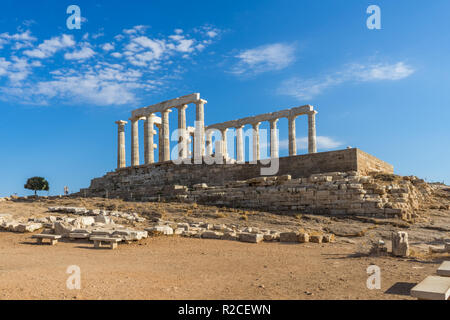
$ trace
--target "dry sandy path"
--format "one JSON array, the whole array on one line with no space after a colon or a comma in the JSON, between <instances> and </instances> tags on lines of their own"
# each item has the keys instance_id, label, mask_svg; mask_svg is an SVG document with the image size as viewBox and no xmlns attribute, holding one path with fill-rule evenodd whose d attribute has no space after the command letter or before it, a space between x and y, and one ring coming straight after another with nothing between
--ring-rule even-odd
<instances>
[{"instance_id":1,"label":"dry sandy path","mask_svg":"<svg viewBox=\"0 0 450 320\"><path fill-rule=\"evenodd\" d=\"M339 243L327 244L291 244L269 243L251 244L219 240L207 240L172 237L163 237L146 239L137 244L119 245L118 250L95 250L92 244L80 242L60 242L57 246L35 245L30 234L16 234L0 231L0 299L409 299L408 288L435 272L439 262L427 263L392 258L354 257L355 245ZM380 266L382 274L381 290L367 290L366 285L367 276L366 269L372 263ZM81 269L81 290L67 290L66 285L68 265L78 265ZM393 285L397 294L386 293Z\"/></svg>"}]
</instances>

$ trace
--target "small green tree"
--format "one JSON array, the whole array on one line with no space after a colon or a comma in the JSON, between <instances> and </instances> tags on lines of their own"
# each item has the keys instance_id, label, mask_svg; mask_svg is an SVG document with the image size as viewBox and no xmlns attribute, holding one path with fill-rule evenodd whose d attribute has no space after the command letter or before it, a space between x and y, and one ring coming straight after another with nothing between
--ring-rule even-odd
<instances>
[{"instance_id":1,"label":"small green tree","mask_svg":"<svg viewBox=\"0 0 450 320\"><path fill-rule=\"evenodd\" d=\"M28 179L26 184L25 184L24 188L31 190L34 190L35 194L35 196L37 195L37 191L48 191L49 189L49 184L47 180L45 178L41 177L33 177Z\"/></svg>"}]
</instances>

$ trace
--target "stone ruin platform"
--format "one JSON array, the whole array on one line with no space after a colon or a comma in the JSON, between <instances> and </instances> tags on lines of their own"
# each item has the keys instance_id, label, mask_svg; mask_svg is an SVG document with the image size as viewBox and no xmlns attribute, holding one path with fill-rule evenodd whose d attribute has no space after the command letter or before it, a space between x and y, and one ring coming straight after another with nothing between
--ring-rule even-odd
<instances>
[{"instance_id":1,"label":"stone ruin platform","mask_svg":"<svg viewBox=\"0 0 450 320\"><path fill-rule=\"evenodd\" d=\"M138 198L140 193L145 193L147 187L158 186L174 186L178 185L190 187L204 183L210 186L219 186L234 181L240 181L260 177L262 168L268 168L268 166L259 162L255 164L251 163L237 164L174 164L171 160L152 164L142 165L116 169L102 177L93 179L89 188L80 190L78 195L83 196L117 197L125 199ZM275 176L290 175L293 179L311 176L309 175L333 172L356 172L362 175L366 175L373 172L393 174L393 166L357 148L299 155L278 158L279 164L279 169Z\"/></svg>"},{"instance_id":2,"label":"stone ruin platform","mask_svg":"<svg viewBox=\"0 0 450 320\"><path fill-rule=\"evenodd\" d=\"M89 188L83 190L73 196L115 198L134 201L172 201L203 204L257 210L285 214L300 212L317 214L348 215L360 215L384 218L392 218L396 217L408 220L413 217L421 202L431 194L430 187L422 180L415 177L400 177L395 181L384 181L382 176L393 174L393 166L355 148L342 150L279 158L279 172L273 176L260 176L261 164L183 164L177 165L171 162L166 162L118 169L100 178L93 179Z\"/></svg>"}]
</instances>

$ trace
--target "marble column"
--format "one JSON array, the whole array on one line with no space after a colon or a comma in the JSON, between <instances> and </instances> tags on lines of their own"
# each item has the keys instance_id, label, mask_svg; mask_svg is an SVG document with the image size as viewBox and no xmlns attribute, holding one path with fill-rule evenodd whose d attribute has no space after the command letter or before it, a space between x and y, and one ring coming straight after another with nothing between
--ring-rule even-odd
<instances>
[{"instance_id":1,"label":"marble column","mask_svg":"<svg viewBox=\"0 0 450 320\"><path fill-rule=\"evenodd\" d=\"M131 128L131 166L138 166L139 164L139 131L138 133L139 118L132 118L128 120L130 120L132 125Z\"/></svg>"},{"instance_id":2,"label":"marble column","mask_svg":"<svg viewBox=\"0 0 450 320\"><path fill-rule=\"evenodd\" d=\"M315 115L317 114L317 111L313 111L309 113L308 114L308 153L315 153L317 152L317 148L316 141L317 140L316 135Z\"/></svg>"},{"instance_id":3,"label":"marble column","mask_svg":"<svg viewBox=\"0 0 450 320\"><path fill-rule=\"evenodd\" d=\"M151 114L147 116L146 117L144 124L144 146L145 164L149 164L154 163L154 116L155 115Z\"/></svg>"},{"instance_id":4,"label":"marble column","mask_svg":"<svg viewBox=\"0 0 450 320\"><path fill-rule=\"evenodd\" d=\"M296 137L296 128L295 121L297 117L298 116L292 116L288 117L288 121L289 141L289 156L293 156L297 154Z\"/></svg>"},{"instance_id":5,"label":"marble column","mask_svg":"<svg viewBox=\"0 0 450 320\"><path fill-rule=\"evenodd\" d=\"M162 121L161 125L162 141L163 145L161 149L162 149L162 161L169 161L170 159L170 138L169 117L169 113L172 111L169 109L167 109L160 113L162 113Z\"/></svg>"},{"instance_id":6,"label":"marble column","mask_svg":"<svg viewBox=\"0 0 450 320\"><path fill-rule=\"evenodd\" d=\"M126 167L126 160L125 155L126 157L125 150L125 124L127 124L127 121L118 121L114 122L118 125L118 141L117 162L117 168L122 168Z\"/></svg>"},{"instance_id":7,"label":"marble column","mask_svg":"<svg viewBox=\"0 0 450 320\"><path fill-rule=\"evenodd\" d=\"M198 125L198 133L197 133L199 136L198 140L194 145L194 152L195 158L199 159L203 156L205 155L205 142L204 121L204 105L207 101L200 99L200 100L196 102L196 130Z\"/></svg>"},{"instance_id":8,"label":"marble column","mask_svg":"<svg viewBox=\"0 0 450 320\"><path fill-rule=\"evenodd\" d=\"M245 161L244 150L243 131L243 126L239 126L241 127L236 127L236 159L237 163L244 163Z\"/></svg>"},{"instance_id":9,"label":"marble column","mask_svg":"<svg viewBox=\"0 0 450 320\"><path fill-rule=\"evenodd\" d=\"M178 149L179 158L183 158L181 159L187 158L188 150L187 142L186 121L186 113L187 105L183 105L178 107L177 106L178 112L178 128L179 138L178 142L179 150Z\"/></svg>"},{"instance_id":10,"label":"marble column","mask_svg":"<svg viewBox=\"0 0 450 320\"><path fill-rule=\"evenodd\" d=\"M273 158L277 158L279 157L278 146L278 132L277 125L278 119L272 119L274 120L270 120L270 157Z\"/></svg>"},{"instance_id":11,"label":"marble column","mask_svg":"<svg viewBox=\"0 0 450 320\"><path fill-rule=\"evenodd\" d=\"M163 143L162 126L161 124L155 124L158 130L158 143L157 147L158 151L158 162L162 162L163 157L162 155Z\"/></svg>"},{"instance_id":12,"label":"marble column","mask_svg":"<svg viewBox=\"0 0 450 320\"><path fill-rule=\"evenodd\" d=\"M228 159L227 146L227 134L228 128L223 128L225 129L220 129L222 137L221 148L221 152L222 156L224 159Z\"/></svg>"},{"instance_id":13,"label":"marble column","mask_svg":"<svg viewBox=\"0 0 450 320\"><path fill-rule=\"evenodd\" d=\"M206 155L211 156L213 153L212 134L213 134L212 130L207 130L205 134L206 138Z\"/></svg>"},{"instance_id":14,"label":"marble column","mask_svg":"<svg viewBox=\"0 0 450 320\"><path fill-rule=\"evenodd\" d=\"M253 153L252 158L253 156L253 161L257 161L260 160L260 137L259 130L260 122L258 122L252 124L253 132L252 131L253 143Z\"/></svg>"}]
</instances>

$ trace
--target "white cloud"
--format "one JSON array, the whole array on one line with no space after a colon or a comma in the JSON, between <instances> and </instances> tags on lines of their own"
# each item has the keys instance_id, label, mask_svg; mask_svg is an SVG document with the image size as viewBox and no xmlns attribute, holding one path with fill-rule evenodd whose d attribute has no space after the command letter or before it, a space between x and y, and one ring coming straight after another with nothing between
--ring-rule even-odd
<instances>
[{"instance_id":1,"label":"white cloud","mask_svg":"<svg viewBox=\"0 0 450 320\"><path fill-rule=\"evenodd\" d=\"M332 138L333 137L321 136L317 136L316 138L317 148L323 150L335 149L343 146L343 143ZM300 150L307 150L308 146L308 137L297 137L296 139L297 149ZM279 148L285 150L289 148L289 141L287 140L281 140L279 143Z\"/></svg>"},{"instance_id":2,"label":"white cloud","mask_svg":"<svg viewBox=\"0 0 450 320\"><path fill-rule=\"evenodd\" d=\"M213 41L206 33L196 34L196 37L185 36L183 30L177 28L173 35L151 37L146 34L146 26L136 26L109 40L98 42L94 40L101 34L92 35L85 33L81 35L83 40L77 44L72 35L61 34L36 44L31 41L37 41L28 30L14 35L4 33L0 35L0 45L12 43L17 50L10 50L10 55L3 49L4 57L0 57L0 100L34 105L65 104L88 104L100 106L134 104L139 102L142 97L154 92L164 90L170 82L181 79L180 75L185 68L185 60L206 49ZM44 73L33 73L35 68L42 67L46 68ZM43 59L55 56L59 52L65 59ZM83 63L73 64L73 60L83 61ZM18 51L28 45L27 50Z\"/></svg>"},{"instance_id":3,"label":"white cloud","mask_svg":"<svg viewBox=\"0 0 450 320\"><path fill-rule=\"evenodd\" d=\"M24 51L24 54L30 57L35 58L46 58L51 56L60 50L66 48L75 46L75 42L72 35L63 34L63 35L58 37L54 37L41 43L36 49Z\"/></svg>"},{"instance_id":4,"label":"white cloud","mask_svg":"<svg viewBox=\"0 0 450 320\"><path fill-rule=\"evenodd\" d=\"M393 81L403 79L413 74L415 70L410 66L401 61L393 64L386 63L366 64L368 65L358 64L353 64L345 66L342 71L335 72L329 75L317 78L305 79L295 77L285 80L278 89L278 94L288 95L296 98L299 100L304 100L311 99L320 94L325 90L330 87L336 86L348 82L363 82L387 80Z\"/></svg>"},{"instance_id":5,"label":"white cloud","mask_svg":"<svg viewBox=\"0 0 450 320\"><path fill-rule=\"evenodd\" d=\"M238 63L232 68L231 72L237 75L248 74L256 74L269 71L284 69L294 61L294 49L293 45L279 43L271 44L257 47L252 49L244 50L234 57L239 59Z\"/></svg>"},{"instance_id":6,"label":"white cloud","mask_svg":"<svg viewBox=\"0 0 450 320\"><path fill-rule=\"evenodd\" d=\"M87 46L85 46L80 49L80 50L69 53L65 53L64 58L67 60L84 60L90 58L95 55L95 53L92 49Z\"/></svg>"},{"instance_id":7,"label":"white cloud","mask_svg":"<svg viewBox=\"0 0 450 320\"><path fill-rule=\"evenodd\" d=\"M115 49L114 45L111 43L105 43L102 47L103 50L106 51L110 51Z\"/></svg>"}]
</instances>

